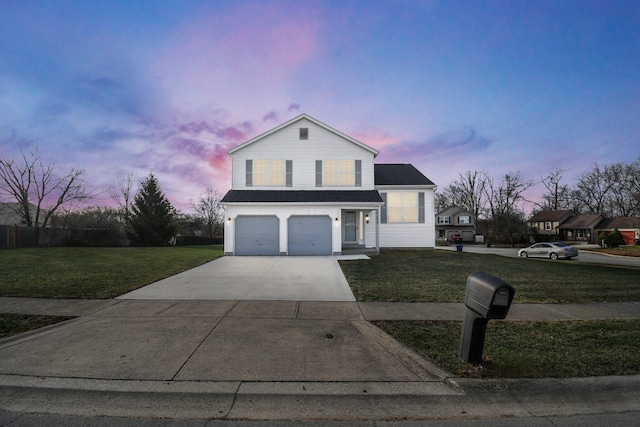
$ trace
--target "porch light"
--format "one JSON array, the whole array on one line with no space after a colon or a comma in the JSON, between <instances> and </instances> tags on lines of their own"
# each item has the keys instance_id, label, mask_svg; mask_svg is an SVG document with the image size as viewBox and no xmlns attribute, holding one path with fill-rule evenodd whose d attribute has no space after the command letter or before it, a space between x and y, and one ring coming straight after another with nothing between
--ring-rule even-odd
<instances>
[{"instance_id":1,"label":"porch light","mask_svg":"<svg viewBox=\"0 0 640 427\"><path fill-rule=\"evenodd\" d=\"M365 220L367 224L369 223L369 219L370 219L368 214L365 215Z\"/></svg>"},{"instance_id":2,"label":"porch light","mask_svg":"<svg viewBox=\"0 0 640 427\"><path fill-rule=\"evenodd\" d=\"M231 220L230 216L227 220L227 223L230 224L231 224Z\"/></svg>"},{"instance_id":3,"label":"porch light","mask_svg":"<svg viewBox=\"0 0 640 427\"><path fill-rule=\"evenodd\" d=\"M335 225L339 225L339 219L337 216L335 219Z\"/></svg>"}]
</instances>

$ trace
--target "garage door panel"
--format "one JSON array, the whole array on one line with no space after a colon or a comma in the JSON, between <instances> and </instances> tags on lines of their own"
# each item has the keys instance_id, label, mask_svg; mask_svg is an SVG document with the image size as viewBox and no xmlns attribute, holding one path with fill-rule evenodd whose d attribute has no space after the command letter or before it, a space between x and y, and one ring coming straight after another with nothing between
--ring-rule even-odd
<instances>
[{"instance_id":1,"label":"garage door panel","mask_svg":"<svg viewBox=\"0 0 640 427\"><path fill-rule=\"evenodd\" d=\"M331 218L327 216L291 216L288 221L288 251L289 255L332 255L332 237Z\"/></svg>"},{"instance_id":2,"label":"garage door panel","mask_svg":"<svg viewBox=\"0 0 640 427\"><path fill-rule=\"evenodd\" d=\"M259 255L266 255L270 256L279 255L279 219L275 216L240 216L236 218L235 227L235 254L248 256Z\"/></svg>"}]
</instances>

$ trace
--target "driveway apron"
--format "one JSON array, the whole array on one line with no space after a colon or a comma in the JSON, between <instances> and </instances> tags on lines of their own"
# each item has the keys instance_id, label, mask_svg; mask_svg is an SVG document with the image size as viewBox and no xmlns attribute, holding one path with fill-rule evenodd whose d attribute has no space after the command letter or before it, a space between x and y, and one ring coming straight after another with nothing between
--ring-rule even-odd
<instances>
[{"instance_id":1,"label":"driveway apron","mask_svg":"<svg viewBox=\"0 0 640 427\"><path fill-rule=\"evenodd\" d=\"M216 260L120 296L118 299L223 300L279 300L302 301L356 301L336 259L332 257L223 257Z\"/></svg>"}]
</instances>

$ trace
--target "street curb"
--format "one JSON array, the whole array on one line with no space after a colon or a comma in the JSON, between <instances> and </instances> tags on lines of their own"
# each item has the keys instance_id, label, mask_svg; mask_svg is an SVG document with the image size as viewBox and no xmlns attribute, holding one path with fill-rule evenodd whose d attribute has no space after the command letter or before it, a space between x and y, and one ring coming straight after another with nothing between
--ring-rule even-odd
<instances>
[{"instance_id":1,"label":"street curb","mask_svg":"<svg viewBox=\"0 0 640 427\"><path fill-rule=\"evenodd\" d=\"M49 378L0 375L1 410L13 413L43 413L98 417L123 417L188 419L299 420L475 419L505 417L522 418L617 413L640 410L640 375L560 379L508 380L449 379L463 391L458 391L439 381L424 382L222 382L103 380L72 378Z\"/></svg>"}]
</instances>

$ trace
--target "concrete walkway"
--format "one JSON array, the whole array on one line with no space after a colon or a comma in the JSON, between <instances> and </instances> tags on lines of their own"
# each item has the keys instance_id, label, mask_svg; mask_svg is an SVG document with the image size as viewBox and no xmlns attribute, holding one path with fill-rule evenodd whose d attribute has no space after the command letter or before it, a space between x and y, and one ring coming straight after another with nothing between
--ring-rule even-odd
<instances>
[{"instance_id":1,"label":"concrete walkway","mask_svg":"<svg viewBox=\"0 0 640 427\"><path fill-rule=\"evenodd\" d=\"M465 308L463 303L432 303L372 302L274 301L245 301L240 305L241 300L218 300L198 301L194 300L138 301L126 301L119 299L51 299L0 297L0 313L8 313L59 316L96 316L121 312L128 316L137 315L163 316L175 314L182 315L219 317L225 315L233 307L233 317L246 317L243 312L249 317L267 317L271 316L302 319L311 318L376 321L391 320L434 320L463 321ZM640 302L621 302L616 303L562 304L513 304L507 316L507 321L538 320L572 320L640 318ZM310 306L320 309L316 314L310 314L307 310ZM135 312L131 307L137 307L140 312ZM246 307L252 307L252 311L246 311ZM287 309L285 314L283 307Z\"/></svg>"}]
</instances>

